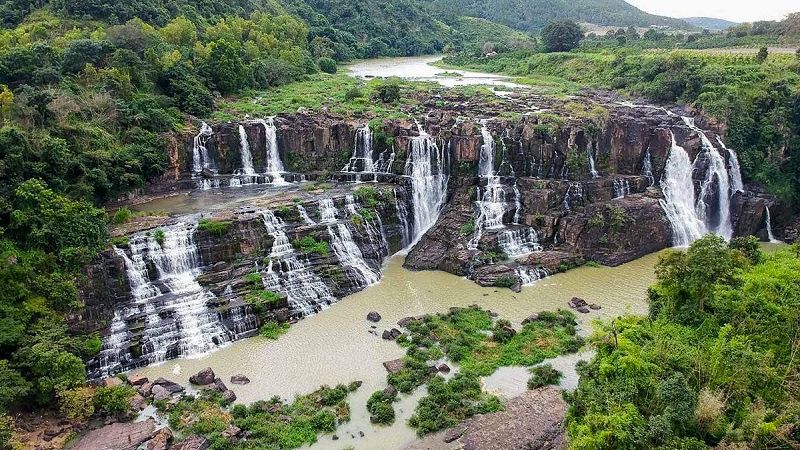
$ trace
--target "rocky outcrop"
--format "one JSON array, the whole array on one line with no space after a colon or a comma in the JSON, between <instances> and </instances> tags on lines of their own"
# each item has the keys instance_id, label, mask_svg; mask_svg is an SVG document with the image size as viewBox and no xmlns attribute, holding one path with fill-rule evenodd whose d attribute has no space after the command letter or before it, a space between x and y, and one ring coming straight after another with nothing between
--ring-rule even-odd
<instances>
[{"instance_id":1,"label":"rocky outcrop","mask_svg":"<svg viewBox=\"0 0 800 450\"><path fill-rule=\"evenodd\" d=\"M135 450L142 444L152 437L156 429L156 423L151 419L142 422L116 423L91 431L81 438L73 448L75 450Z\"/></svg>"},{"instance_id":2,"label":"rocky outcrop","mask_svg":"<svg viewBox=\"0 0 800 450\"><path fill-rule=\"evenodd\" d=\"M406 450L418 450L434 448L461 448L465 450L562 450L567 449L567 439L565 427L565 419L567 404L563 399L560 391L555 387L545 387L530 391L508 401L504 410L496 413L475 416L450 429L417 441L406 447Z\"/></svg>"}]
</instances>

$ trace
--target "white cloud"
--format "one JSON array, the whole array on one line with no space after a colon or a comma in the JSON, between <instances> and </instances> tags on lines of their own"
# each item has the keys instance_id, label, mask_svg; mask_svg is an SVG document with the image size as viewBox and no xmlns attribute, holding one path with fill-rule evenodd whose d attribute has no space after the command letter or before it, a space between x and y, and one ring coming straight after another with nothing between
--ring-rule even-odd
<instances>
[{"instance_id":1,"label":"white cloud","mask_svg":"<svg viewBox=\"0 0 800 450\"><path fill-rule=\"evenodd\" d=\"M757 1L745 0L625 0L629 3L643 10L651 13L673 17L684 17L703 16L720 18L738 22L750 22L760 20L781 20L787 13L800 11L800 4L795 0L763 0Z\"/></svg>"}]
</instances>

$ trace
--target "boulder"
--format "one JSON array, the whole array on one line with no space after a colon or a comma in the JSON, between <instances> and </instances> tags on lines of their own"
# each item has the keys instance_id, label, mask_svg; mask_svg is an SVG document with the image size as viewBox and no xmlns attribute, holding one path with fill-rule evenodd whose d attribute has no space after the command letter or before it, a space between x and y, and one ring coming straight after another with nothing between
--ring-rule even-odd
<instances>
[{"instance_id":1,"label":"boulder","mask_svg":"<svg viewBox=\"0 0 800 450\"><path fill-rule=\"evenodd\" d=\"M232 390L228 389L223 392L222 393L222 397L226 404L227 403L233 403L237 398L236 394L232 391Z\"/></svg>"},{"instance_id":2,"label":"boulder","mask_svg":"<svg viewBox=\"0 0 800 450\"><path fill-rule=\"evenodd\" d=\"M203 437L196 435L190 435L183 441L174 445L171 450L205 450L209 448L209 444L207 440Z\"/></svg>"},{"instance_id":3,"label":"boulder","mask_svg":"<svg viewBox=\"0 0 800 450\"><path fill-rule=\"evenodd\" d=\"M373 322L378 322L382 319L381 315L377 312L376 311L372 311L367 314L367 320Z\"/></svg>"},{"instance_id":4,"label":"boulder","mask_svg":"<svg viewBox=\"0 0 800 450\"><path fill-rule=\"evenodd\" d=\"M465 430L463 426L459 426L452 428L448 429L444 434L442 438L445 443L450 443L458 439L463 435Z\"/></svg>"},{"instance_id":5,"label":"boulder","mask_svg":"<svg viewBox=\"0 0 800 450\"><path fill-rule=\"evenodd\" d=\"M232 424L231 424L221 433L222 437L234 441L238 440L239 436L242 434L242 430L238 427Z\"/></svg>"},{"instance_id":6,"label":"boulder","mask_svg":"<svg viewBox=\"0 0 800 450\"><path fill-rule=\"evenodd\" d=\"M172 433L168 427L165 427L160 430L147 442L146 446L146 450L168 450L173 438Z\"/></svg>"},{"instance_id":7,"label":"boulder","mask_svg":"<svg viewBox=\"0 0 800 450\"><path fill-rule=\"evenodd\" d=\"M171 398L172 394L169 390L161 385L154 385L151 391L152 396L154 401L159 401L166 400Z\"/></svg>"},{"instance_id":8,"label":"boulder","mask_svg":"<svg viewBox=\"0 0 800 450\"><path fill-rule=\"evenodd\" d=\"M214 382L216 377L212 369L209 367L202 370L194 375L190 376L189 382L195 385L205 386L210 384Z\"/></svg>"},{"instance_id":9,"label":"boulder","mask_svg":"<svg viewBox=\"0 0 800 450\"><path fill-rule=\"evenodd\" d=\"M573 297L568 303L570 307L571 308L575 309L580 307L587 306L587 302L583 299L578 297Z\"/></svg>"},{"instance_id":10,"label":"boulder","mask_svg":"<svg viewBox=\"0 0 800 450\"><path fill-rule=\"evenodd\" d=\"M398 338L402 333L397 328L393 328L390 330L384 330L382 334L382 338L386 340L394 340Z\"/></svg>"},{"instance_id":11,"label":"boulder","mask_svg":"<svg viewBox=\"0 0 800 450\"><path fill-rule=\"evenodd\" d=\"M132 374L128 376L127 380L130 385L135 386L141 386L145 384L149 381L147 377L140 373L135 373L137 374Z\"/></svg>"},{"instance_id":12,"label":"boulder","mask_svg":"<svg viewBox=\"0 0 800 450\"><path fill-rule=\"evenodd\" d=\"M530 315L522 321L523 326L524 325L528 323L534 322L538 320L539 316L537 313L536 313Z\"/></svg>"},{"instance_id":13,"label":"boulder","mask_svg":"<svg viewBox=\"0 0 800 450\"><path fill-rule=\"evenodd\" d=\"M397 372L404 368L404 363L402 358L393 360L383 362L383 365L388 372L392 374Z\"/></svg>"},{"instance_id":14,"label":"boulder","mask_svg":"<svg viewBox=\"0 0 800 450\"><path fill-rule=\"evenodd\" d=\"M108 377L103 380L103 385L107 387L112 387L119 386L123 384L123 382L120 378L116 377Z\"/></svg>"},{"instance_id":15,"label":"boulder","mask_svg":"<svg viewBox=\"0 0 800 450\"><path fill-rule=\"evenodd\" d=\"M156 427L153 418L142 422L117 422L89 432L81 438L72 450L135 450L143 443L153 437Z\"/></svg>"},{"instance_id":16,"label":"boulder","mask_svg":"<svg viewBox=\"0 0 800 450\"><path fill-rule=\"evenodd\" d=\"M184 387L176 383L166 379L160 377L153 382L153 386L161 386L167 390L171 393L179 393L184 391Z\"/></svg>"},{"instance_id":17,"label":"boulder","mask_svg":"<svg viewBox=\"0 0 800 450\"><path fill-rule=\"evenodd\" d=\"M437 368L439 372L444 373L448 373L452 370L451 369L447 364L442 363Z\"/></svg>"},{"instance_id":18,"label":"boulder","mask_svg":"<svg viewBox=\"0 0 800 450\"><path fill-rule=\"evenodd\" d=\"M222 378L215 378L213 382L213 387L209 388L214 389L220 392L224 392L224 391L228 390L228 388L221 379Z\"/></svg>"},{"instance_id":19,"label":"boulder","mask_svg":"<svg viewBox=\"0 0 800 450\"><path fill-rule=\"evenodd\" d=\"M397 394L397 390L394 386L390 384L383 391L383 396L386 398L394 398Z\"/></svg>"},{"instance_id":20,"label":"boulder","mask_svg":"<svg viewBox=\"0 0 800 450\"><path fill-rule=\"evenodd\" d=\"M585 314L590 312L590 309L586 306L581 306L577 308L577 310L578 312L583 313Z\"/></svg>"},{"instance_id":21,"label":"boulder","mask_svg":"<svg viewBox=\"0 0 800 450\"><path fill-rule=\"evenodd\" d=\"M245 385L249 383L250 383L250 379L244 375L240 374L236 374L236 375L231 376L230 381L232 384L239 385Z\"/></svg>"},{"instance_id":22,"label":"boulder","mask_svg":"<svg viewBox=\"0 0 800 450\"><path fill-rule=\"evenodd\" d=\"M601 306L597 304L593 303L589 305L589 308L593 310L600 310L601 308Z\"/></svg>"}]
</instances>

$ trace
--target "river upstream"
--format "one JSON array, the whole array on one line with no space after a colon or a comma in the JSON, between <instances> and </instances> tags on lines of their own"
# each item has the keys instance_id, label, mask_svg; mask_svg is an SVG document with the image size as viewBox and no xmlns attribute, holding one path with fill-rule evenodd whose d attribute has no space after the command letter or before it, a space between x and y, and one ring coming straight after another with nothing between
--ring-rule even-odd
<instances>
[{"instance_id":1,"label":"river upstream","mask_svg":"<svg viewBox=\"0 0 800 450\"><path fill-rule=\"evenodd\" d=\"M225 381L235 374L245 374L252 382L242 386L230 386L236 393L239 402L246 403L278 395L288 400L297 394L309 393L324 384L333 385L359 380L363 382L362 388L350 395L351 421L336 430L337 440L326 434L311 448L328 449L401 449L417 438L406 423L423 391L403 396L395 406L397 418L393 426L383 427L371 425L366 408L367 397L374 391L386 387L386 372L381 363L403 356L405 350L397 344L380 338L381 331L394 327L399 319L409 316L447 311L449 307L477 305L496 312L518 326L523 319L535 312L566 308L568 299L577 296L602 306L601 310L578 315L582 333L588 333L592 319L613 317L625 313L641 314L646 311L646 290L654 281L654 266L657 253L617 267L583 267L549 277L516 293L507 289L483 288L471 281L443 272L413 272L402 268L404 256L400 253L386 260L381 281L292 326L286 334L275 340L256 337L236 342L201 358L174 360L139 370L151 379L162 376L188 386L189 376L209 366ZM434 80L448 86L478 84L518 88L507 79L496 75L458 71L458 75L441 76L442 70L427 64L439 58L428 57L376 60L357 63L350 67L351 74L358 77L397 76L419 80ZM192 212L206 204L211 208L251 201L259 194L248 191L233 195L201 195L174 197L140 207L166 209L172 214ZM487 389L510 395L524 387L528 375L518 368L504 368L484 381ZM374 327L365 317L370 310L379 312L383 319ZM553 365L560 367L573 365L578 358L572 356ZM577 382L566 367L568 388Z\"/></svg>"}]
</instances>

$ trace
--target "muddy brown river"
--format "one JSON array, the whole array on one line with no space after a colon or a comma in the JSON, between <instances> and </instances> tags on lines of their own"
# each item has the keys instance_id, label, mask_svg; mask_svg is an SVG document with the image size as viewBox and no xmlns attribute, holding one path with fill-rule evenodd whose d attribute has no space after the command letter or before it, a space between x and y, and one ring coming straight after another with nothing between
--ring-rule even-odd
<instances>
[{"instance_id":1,"label":"muddy brown river","mask_svg":"<svg viewBox=\"0 0 800 450\"><path fill-rule=\"evenodd\" d=\"M345 298L331 307L292 326L288 332L275 341L257 337L234 343L203 358L175 360L140 370L152 379L163 376L188 386L188 376L209 365L226 383L231 375L240 373L249 377L252 383L242 386L229 385L237 394L239 402L246 403L279 395L289 400L296 394L311 392L323 384L333 385L358 380L364 381L362 387L349 398L352 411L352 420L337 430L338 440L334 441L330 435L325 435L311 448L328 449L400 449L415 439L415 433L405 423L423 392L401 397L401 401L395 404L397 420L390 428L371 425L365 405L370 393L386 386L383 362L403 355L403 348L372 333L366 314L377 310L383 317L376 329L378 335L405 316L446 311L450 307L476 304L497 312L517 325L531 313L566 307L566 302L574 295L603 306L602 310L579 315L580 324L586 332L592 320L626 313L643 314L646 310L646 289L655 280L653 268L658 254L653 254L618 267L583 267L547 278L516 293L506 289L484 288L463 278L439 271L414 272L402 268L403 256L397 255L387 260L380 283ZM513 384L513 380L498 379L486 381L502 393L504 384ZM522 377L517 371L509 371L511 377Z\"/></svg>"}]
</instances>

